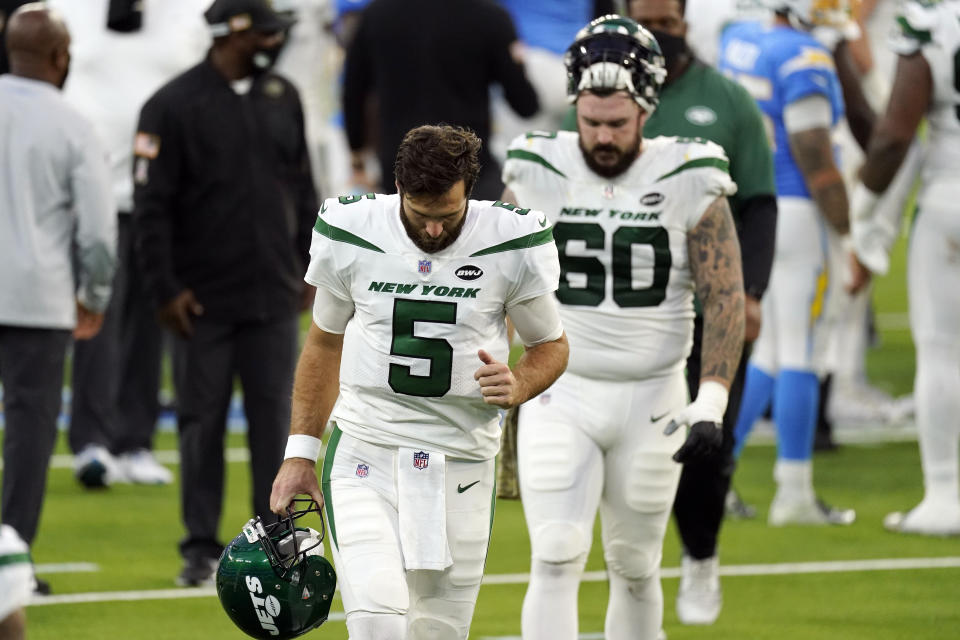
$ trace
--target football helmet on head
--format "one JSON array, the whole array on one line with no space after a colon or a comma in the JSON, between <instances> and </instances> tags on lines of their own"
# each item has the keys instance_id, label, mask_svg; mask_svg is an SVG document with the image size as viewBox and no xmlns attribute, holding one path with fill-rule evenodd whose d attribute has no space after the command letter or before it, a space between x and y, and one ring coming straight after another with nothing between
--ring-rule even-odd
<instances>
[{"instance_id":1,"label":"football helmet on head","mask_svg":"<svg viewBox=\"0 0 960 640\"><path fill-rule=\"evenodd\" d=\"M567 71L568 83L567 92L569 101L574 102L582 91L589 90L596 93L611 92L622 90L629 92L640 106L648 112L652 112L658 104L660 90L666 77L665 60L659 45L651 33L632 19L610 14L594 20L579 31L573 43L567 50L564 60Z\"/></svg>"},{"instance_id":2,"label":"football helmet on head","mask_svg":"<svg viewBox=\"0 0 960 640\"><path fill-rule=\"evenodd\" d=\"M287 516L274 524L264 525L259 517L249 520L240 534L228 544L220 558L216 576L216 588L221 604L233 622L243 631L254 638L283 640L299 636L317 627L327 619L336 586L336 575L329 561L322 555L325 530L321 509L310 499L295 499L294 503L309 503L305 509L289 511ZM309 513L320 515L321 532L305 527L296 527L294 521Z\"/></svg>"}]
</instances>

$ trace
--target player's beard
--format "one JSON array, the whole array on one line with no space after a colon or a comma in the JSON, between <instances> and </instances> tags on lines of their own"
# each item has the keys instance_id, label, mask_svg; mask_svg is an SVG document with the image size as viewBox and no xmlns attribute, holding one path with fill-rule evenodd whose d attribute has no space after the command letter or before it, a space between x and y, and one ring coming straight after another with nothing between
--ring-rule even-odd
<instances>
[{"instance_id":1,"label":"player's beard","mask_svg":"<svg viewBox=\"0 0 960 640\"><path fill-rule=\"evenodd\" d=\"M639 154L641 141L639 133L633 144L625 150L619 148L612 144L597 144L589 151L584 147L582 137L579 138L579 145L585 162L594 173L602 177L609 178L617 177L627 171ZM607 153L616 154L616 161L612 164L601 164L595 156L599 153Z\"/></svg>"},{"instance_id":2,"label":"player's beard","mask_svg":"<svg viewBox=\"0 0 960 640\"><path fill-rule=\"evenodd\" d=\"M418 230L413 227L404 210L402 200L400 215L403 226L408 236L417 247L427 253L436 253L446 248L456 241L460 234L464 223L466 219L466 215L463 216L457 226L435 238L429 235L425 229Z\"/></svg>"}]
</instances>

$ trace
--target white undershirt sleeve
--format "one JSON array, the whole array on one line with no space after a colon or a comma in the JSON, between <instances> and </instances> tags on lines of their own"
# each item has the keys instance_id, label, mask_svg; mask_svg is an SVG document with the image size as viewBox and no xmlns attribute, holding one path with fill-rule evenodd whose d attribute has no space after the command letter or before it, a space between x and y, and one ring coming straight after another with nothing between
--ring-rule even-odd
<instances>
[{"instance_id":1,"label":"white undershirt sleeve","mask_svg":"<svg viewBox=\"0 0 960 640\"><path fill-rule=\"evenodd\" d=\"M324 287L317 287L313 310L313 321L316 326L329 333L338 334L343 334L348 322L353 315L355 307L352 301L343 300Z\"/></svg>"},{"instance_id":2,"label":"white undershirt sleeve","mask_svg":"<svg viewBox=\"0 0 960 640\"><path fill-rule=\"evenodd\" d=\"M789 104L784 108L783 117L785 129L789 134L818 128L831 128L833 119L830 101L823 94L810 94Z\"/></svg>"},{"instance_id":3,"label":"white undershirt sleeve","mask_svg":"<svg viewBox=\"0 0 960 640\"><path fill-rule=\"evenodd\" d=\"M512 321L519 337L525 346L529 347L559 339L564 333L554 292L532 298L526 299L507 308L507 314Z\"/></svg>"}]
</instances>

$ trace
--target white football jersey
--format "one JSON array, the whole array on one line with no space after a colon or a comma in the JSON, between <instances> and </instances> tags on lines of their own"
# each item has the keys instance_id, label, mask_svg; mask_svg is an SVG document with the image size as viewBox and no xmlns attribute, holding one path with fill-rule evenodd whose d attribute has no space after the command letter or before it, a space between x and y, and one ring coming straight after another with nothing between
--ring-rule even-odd
<instances>
[{"instance_id":1,"label":"white football jersey","mask_svg":"<svg viewBox=\"0 0 960 640\"><path fill-rule=\"evenodd\" d=\"M897 29L891 40L891 46L899 55L910 55L919 51L929 64L933 83L933 95L928 114L929 128L922 171L924 188L920 195L921 207L927 195L952 206L956 201L956 176L960 163L960 77L960 0L946 0L939 2L914 0L903 4L901 15L897 19Z\"/></svg>"},{"instance_id":2,"label":"white football jersey","mask_svg":"<svg viewBox=\"0 0 960 640\"><path fill-rule=\"evenodd\" d=\"M519 302L556 291L560 267L549 221L543 213L487 201L470 201L460 237L444 250L430 254L416 247L401 224L399 195L368 195L325 200L315 225L306 280L355 306L354 314L346 327L340 373L340 398L332 417L342 430L366 442L441 452L453 457L479 460L492 458L499 450L499 409L484 402L473 373L482 365L477 352L482 348L504 363L509 354L505 323L506 309Z\"/></svg>"},{"instance_id":3,"label":"white football jersey","mask_svg":"<svg viewBox=\"0 0 960 640\"><path fill-rule=\"evenodd\" d=\"M636 380L665 375L683 368L692 343L694 286L687 255L687 235L716 197L734 194L737 188L727 173L728 161L721 147L712 142L664 137L643 140L641 154L626 172L610 180L597 175L585 164L576 132L533 132L513 140L504 166L503 179L522 205L543 210L554 224L554 237L560 254L561 274L557 296L570 346L569 371L593 379Z\"/></svg>"}]
</instances>

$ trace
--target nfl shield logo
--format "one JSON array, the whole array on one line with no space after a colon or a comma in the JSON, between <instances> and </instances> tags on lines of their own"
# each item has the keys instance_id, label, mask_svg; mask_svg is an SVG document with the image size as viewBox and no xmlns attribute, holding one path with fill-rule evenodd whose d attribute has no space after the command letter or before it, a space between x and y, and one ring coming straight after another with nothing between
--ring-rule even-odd
<instances>
[{"instance_id":1,"label":"nfl shield logo","mask_svg":"<svg viewBox=\"0 0 960 640\"><path fill-rule=\"evenodd\" d=\"M369 467L367 464L359 463L356 470L356 476L362 478L367 477L369 472Z\"/></svg>"},{"instance_id":2,"label":"nfl shield logo","mask_svg":"<svg viewBox=\"0 0 960 640\"><path fill-rule=\"evenodd\" d=\"M418 452L414 452L413 457L413 464L414 468L419 469L427 469L429 462L429 453L420 451Z\"/></svg>"},{"instance_id":3,"label":"nfl shield logo","mask_svg":"<svg viewBox=\"0 0 960 640\"><path fill-rule=\"evenodd\" d=\"M612 199L615 195L615 190L613 186L609 184L604 186L603 195L606 199Z\"/></svg>"},{"instance_id":4,"label":"nfl shield logo","mask_svg":"<svg viewBox=\"0 0 960 640\"><path fill-rule=\"evenodd\" d=\"M426 274L432 273L431 272L432 263L431 260L418 260L418 269L419 273Z\"/></svg>"}]
</instances>

